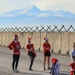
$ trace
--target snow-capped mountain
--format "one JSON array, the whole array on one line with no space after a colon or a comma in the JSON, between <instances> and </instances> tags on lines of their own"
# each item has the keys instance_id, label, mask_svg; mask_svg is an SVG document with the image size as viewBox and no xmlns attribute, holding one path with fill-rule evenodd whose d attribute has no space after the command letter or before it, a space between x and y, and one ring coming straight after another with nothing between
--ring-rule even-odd
<instances>
[{"instance_id":1,"label":"snow-capped mountain","mask_svg":"<svg viewBox=\"0 0 75 75\"><path fill-rule=\"evenodd\" d=\"M56 24L54 25L60 24L58 25L65 24L70 24L68 25L73 24L75 24L74 20L75 22L75 14L72 13L67 11L55 11L49 10L45 11L41 10L35 6L31 6L29 7L18 10L11 11L2 15L0 15L0 24L3 24L1 25L6 24L11 24L15 25L13 24L27 25L49 25L54 24L52 25Z\"/></svg>"},{"instance_id":2,"label":"snow-capped mountain","mask_svg":"<svg viewBox=\"0 0 75 75\"><path fill-rule=\"evenodd\" d=\"M24 15L28 16L41 17L53 17L51 16L55 17L53 16L57 17L68 18L75 18L75 14L72 13L67 11L54 11L50 10L44 11L41 10L35 6L31 6L23 9L17 10L15 10L4 14L5 17L10 17Z\"/></svg>"}]
</instances>

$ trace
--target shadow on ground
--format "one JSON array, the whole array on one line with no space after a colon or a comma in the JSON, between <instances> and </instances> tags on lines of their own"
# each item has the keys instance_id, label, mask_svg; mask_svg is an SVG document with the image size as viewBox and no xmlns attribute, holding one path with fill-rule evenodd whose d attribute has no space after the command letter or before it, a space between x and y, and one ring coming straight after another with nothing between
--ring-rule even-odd
<instances>
[{"instance_id":1,"label":"shadow on ground","mask_svg":"<svg viewBox=\"0 0 75 75\"><path fill-rule=\"evenodd\" d=\"M20 74L25 75L43 75L41 74L34 74L32 73L20 72Z\"/></svg>"},{"instance_id":2,"label":"shadow on ground","mask_svg":"<svg viewBox=\"0 0 75 75\"><path fill-rule=\"evenodd\" d=\"M70 74L61 73L58 75L68 75Z\"/></svg>"}]
</instances>

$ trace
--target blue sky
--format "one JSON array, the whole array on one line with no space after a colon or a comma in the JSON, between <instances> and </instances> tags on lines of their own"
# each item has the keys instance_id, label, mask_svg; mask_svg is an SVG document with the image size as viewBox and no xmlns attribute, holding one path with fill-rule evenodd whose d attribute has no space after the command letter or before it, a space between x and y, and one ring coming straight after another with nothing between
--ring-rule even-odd
<instances>
[{"instance_id":1,"label":"blue sky","mask_svg":"<svg viewBox=\"0 0 75 75\"><path fill-rule=\"evenodd\" d=\"M2 14L2 16L10 12L18 10L27 8L27 7L35 5L37 7L41 10L44 11L50 10L55 11L63 11L67 12L65 11L70 12L74 14L75 14L75 0L0 0L0 17ZM5 26L9 27L13 27L13 25L21 27L22 27L26 24L22 24L22 26L20 22L20 24L16 23L12 23L12 21L10 26L10 23L4 23L6 24L2 23L4 24L0 23L0 27L7 27ZM32 25L34 24L30 24L31 26L38 25L36 24ZM65 26L70 26L68 25L70 24L67 25L67 23L65 23ZM61 14L59 12L59 14L57 16ZM74 25L75 23L73 23L73 27ZM29 26L29 23L27 23L28 25ZM39 23L38 26L40 26ZM59 23L58 27L60 25ZM41 22L40 24L42 24ZM47 25L49 25L48 23Z\"/></svg>"}]
</instances>

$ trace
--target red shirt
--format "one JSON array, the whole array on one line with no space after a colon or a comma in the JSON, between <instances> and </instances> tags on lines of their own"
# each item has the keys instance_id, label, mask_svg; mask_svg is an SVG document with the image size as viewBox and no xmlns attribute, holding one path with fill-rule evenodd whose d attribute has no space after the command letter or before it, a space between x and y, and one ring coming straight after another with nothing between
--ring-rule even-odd
<instances>
[{"instance_id":1,"label":"red shirt","mask_svg":"<svg viewBox=\"0 0 75 75\"><path fill-rule=\"evenodd\" d=\"M46 52L50 52L51 47L49 43L43 43L43 47L44 53Z\"/></svg>"},{"instance_id":2,"label":"red shirt","mask_svg":"<svg viewBox=\"0 0 75 75\"><path fill-rule=\"evenodd\" d=\"M21 45L20 45L19 41L17 41L13 40L8 47L10 50L13 50L13 54L20 54Z\"/></svg>"},{"instance_id":3,"label":"red shirt","mask_svg":"<svg viewBox=\"0 0 75 75\"><path fill-rule=\"evenodd\" d=\"M32 44L27 44L26 47L27 51L29 49L33 51L34 51L34 45Z\"/></svg>"},{"instance_id":4,"label":"red shirt","mask_svg":"<svg viewBox=\"0 0 75 75\"><path fill-rule=\"evenodd\" d=\"M75 63L71 63L69 66L73 69L75 70Z\"/></svg>"},{"instance_id":5,"label":"red shirt","mask_svg":"<svg viewBox=\"0 0 75 75\"><path fill-rule=\"evenodd\" d=\"M37 55L34 50L34 45L32 44L27 44L26 47L27 51L29 49L34 53L34 57L38 56Z\"/></svg>"},{"instance_id":6,"label":"red shirt","mask_svg":"<svg viewBox=\"0 0 75 75\"><path fill-rule=\"evenodd\" d=\"M71 67L70 75L74 75L75 67L75 63L71 63L69 66Z\"/></svg>"}]
</instances>

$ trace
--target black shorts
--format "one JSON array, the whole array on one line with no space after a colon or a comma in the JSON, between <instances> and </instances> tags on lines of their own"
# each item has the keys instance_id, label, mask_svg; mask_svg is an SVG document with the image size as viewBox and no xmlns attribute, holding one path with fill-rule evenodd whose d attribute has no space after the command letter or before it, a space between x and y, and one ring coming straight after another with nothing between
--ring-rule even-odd
<instances>
[{"instance_id":1,"label":"black shorts","mask_svg":"<svg viewBox=\"0 0 75 75\"><path fill-rule=\"evenodd\" d=\"M51 53L50 52L46 52L45 51L44 56L46 56L50 57L51 55Z\"/></svg>"},{"instance_id":2,"label":"black shorts","mask_svg":"<svg viewBox=\"0 0 75 75\"><path fill-rule=\"evenodd\" d=\"M28 55L34 57L34 53L32 52L28 52Z\"/></svg>"},{"instance_id":3,"label":"black shorts","mask_svg":"<svg viewBox=\"0 0 75 75\"><path fill-rule=\"evenodd\" d=\"M75 56L72 56L72 58L75 58Z\"/></svg>"}]
</instances>

